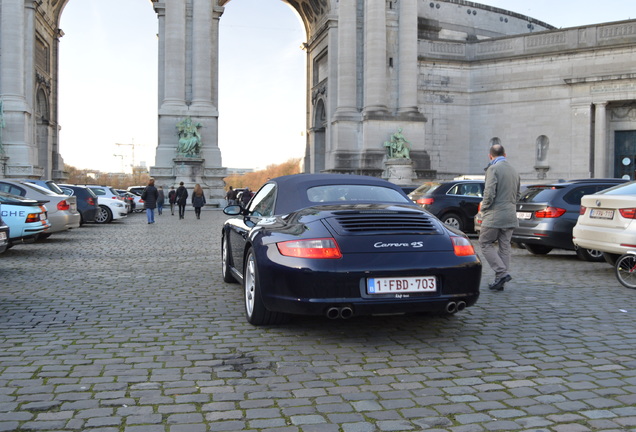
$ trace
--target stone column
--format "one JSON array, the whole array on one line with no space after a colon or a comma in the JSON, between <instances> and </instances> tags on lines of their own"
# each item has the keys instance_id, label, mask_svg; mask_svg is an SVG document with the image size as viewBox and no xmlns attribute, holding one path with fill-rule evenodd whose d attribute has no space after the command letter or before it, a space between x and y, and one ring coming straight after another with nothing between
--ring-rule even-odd
<instances>
[{"instance_id":1,"label":"stone column","mask_svg":"<svg viewBox=\"0 0 636 432\"><path fill-rule=\"evenodd\" d=\"M607 177L609 176L607 164L609 147L607 137L607 102L595 104L595 121L594 144L594 178L600 178Z\"/></svg>"},{"instance_id":2,"label":"stone column","mask_svg":"<svg viewBox=\"0 0 636 432\"><path fill-rule=\"evenodd\" d=\"M335 115L337 117L349 114L357 113L356 92L357 85L356 74L356 61L357 57L356 53L357 27L356 23L357 1L353 0L339 2L338 15L338 47L337 70L337 106Z\"/></svg>"},{"instance_id":3,"label":"stone column","mask_svg":"<svg viewBox=\"0 0 636 432\"><path fill-rule=\"evenodd\" d=\"M27 37L25 33L25 1L1 1L0 6L0 89L5 111L27 111L24 92L25 74L25 41Z\"/></svg>"},{"instance_id":4,"label":"stone column","mask_svg":"<svg viewBox=\"0 0 636 432\"><path fill-rule=\"evenodd\" d=\"M398 86L399 90L398 111L399 114L418 114L417 101L417 79L418 75L417 56L417 45L418 41L417 28L417 0L400 0L399 5L399 15L398 40L399 46L398 57Z\"/></svg>"},{"instance_id":5,"label":"stone column","mask_svg":"<svg viewBox=\"0 0 636 432\"><path fill-rule=\"evenodd\" d=\"M165 3L152 3L158 19L158 106L161 106L165 97Z\"/></svg>"},{"instance_id":6,"label":"stone column","mask_svg":"<svg viewBox=\"0 0 636 432\"><path fill-rule=\"evenodd\" d=\"M218 20L213 20L213 3L209 0L193 0L193 16L192 79L192 107L208 107L212 106L212 50L210 46L217 45L211 40L213 35L212 28L214 22L218 25Z\"/></svg>"},{"instance_id":7,"label":"stone column","mask_svg":"<svg viewBox=\"0 0 636 432\"><path fill-rule=\"evenodd\" d=\"M185 103L186 59L186 0L170 0L165 3L165 36L164 81L164 99L162 105L162 109L169 106L178 107L183 107Z\"/></svg>"},{"instance_id":8,"label":"stone column","mask_svg":"<svg viewBox=\"0 0 636 432\"><path fill-rule=\"evenodd\" d=\"M385 114L387 110L386 100L387 88L387 63L386 0L365 0L365 8L364 31L365 38L364 43L365 47L364 76L364 114Z\"/></svg>"}]
</instances>

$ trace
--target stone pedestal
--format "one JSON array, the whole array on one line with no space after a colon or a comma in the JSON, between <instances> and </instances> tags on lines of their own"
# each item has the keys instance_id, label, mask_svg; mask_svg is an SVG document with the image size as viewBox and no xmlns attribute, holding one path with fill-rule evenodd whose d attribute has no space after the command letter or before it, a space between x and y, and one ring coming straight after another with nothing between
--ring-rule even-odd
<instances>
[{"instance_id":1,"label":"stone pedestal","mask_svg":"<svg viewBox=\"0 0 636 432\"><path fill-rule=\"evenodd\" d=\"M397 158L395 159L389 159L384 162L385 169L381 178L398 185L411 185L416 178L416 176L413 167L413 163L411 159L401 158Z\"/></svg>"},{"instance_id":2,"label":"stone pedestal","mask_svg":"<svg viewBox=\"0 0 636 432\"><path fill-rule=\"evenodd\" d=\"M207 202L206 206L215 207L221 207L225 205L224 196L224 184L223 179L226 175L226 168L205 168L205 159L196 157L182 157L178 156L173 159L173 167L150 167L150 176L154 178L157 186L162 185L166 194L172 185L176 189L182 181L183 182L191 197L194 186L198 183L203 188Z\"/></svg>"}]
</instances>

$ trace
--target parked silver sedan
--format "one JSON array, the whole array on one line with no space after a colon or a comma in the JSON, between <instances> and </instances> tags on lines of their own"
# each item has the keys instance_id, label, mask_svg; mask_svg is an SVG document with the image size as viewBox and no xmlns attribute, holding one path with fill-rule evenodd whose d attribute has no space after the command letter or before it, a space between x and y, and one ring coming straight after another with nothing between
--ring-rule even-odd
<instances>
[{"instance_id":1,"label":"parked silver sedan","mask_svg":"<svg viewBox=\"0 0 636 432\"><path fill-rule=\"evenodd\" d=\"M3 179L0 182L0 191L40 201L48 201L45 205L48 212L48 219L51 227L39 236L45 238L56 232L65 231L74 228L79 228L81 217L77 209L76 197L58 194L50 190L28 182Z\"/></svg>"}]
</instances>

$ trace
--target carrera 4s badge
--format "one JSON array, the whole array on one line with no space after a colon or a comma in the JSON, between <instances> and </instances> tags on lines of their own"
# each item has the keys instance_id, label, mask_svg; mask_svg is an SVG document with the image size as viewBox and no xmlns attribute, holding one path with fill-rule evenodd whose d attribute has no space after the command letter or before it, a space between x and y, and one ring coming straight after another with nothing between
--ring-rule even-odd
<instances>
[{"instance_id":1,"label":"carrera 4s badge","mask_svg":"<svg viewBox=\"0 0 636 432\"><path fill-rule=\"evenodd\" d=\"M392 243L376 242L374 245L375 248L402 248L406 247L417 248L421 248L424 246L422 241L415 241L414 242Z\"/></svg>"}]
</instances>

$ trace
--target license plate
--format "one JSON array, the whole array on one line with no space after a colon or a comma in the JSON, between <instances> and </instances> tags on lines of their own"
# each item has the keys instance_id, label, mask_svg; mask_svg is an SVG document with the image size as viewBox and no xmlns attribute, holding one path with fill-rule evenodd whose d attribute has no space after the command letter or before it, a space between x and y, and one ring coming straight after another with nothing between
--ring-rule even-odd
<instances>
[{"instance_id":1,"label":"license plate","mask_svg":"<svg viewBox=\"0 0 636 432\"><path fill-rule=\"evenodd\" d=\"M39 220L40 218L40 221L46 220L46 213L40 213Z\"/></svg>"},{"instance_id":2,"label":"license plate","mask_svg":"<svg viewBox=\"0 0 636 432\"><path fill-rule=\"evenodd\" d=\"M526 220L531 219L532 215L532 212L517 212L517 218L519 219Z\"/></svg>"},{"instance_id":3,"label":"license plate","mask_svg":"<svg viewBox=\"0 0 636 432\"><path fill-rule=\"evenodd\" d=\"M2 231L4 232L0 232L0 241L6 241L7 237L7 236L6 232Z\"/></svg>"},{"instance_id":4,"label":"license plate","mask_svg":"<svg viewBox=\"0 0 636 432\"><path fill-rule=\"evenodd\" d=\"M590 216L590 218L601 219L613 219L614 214L614 210L591 209Z\"/></svg>"},{"instance_id":5,"label":"license plate","mask_svg":"<svg viewBox=\"0 0 636 432\"><path fill-rule=\"evenodd\" d=\"M385 278L370 278L367 280L368 294L384 294L407 293L430 292L436 292L436 278L432 276L426 276L422 277Z\"/></svg>"}]
</instances>

